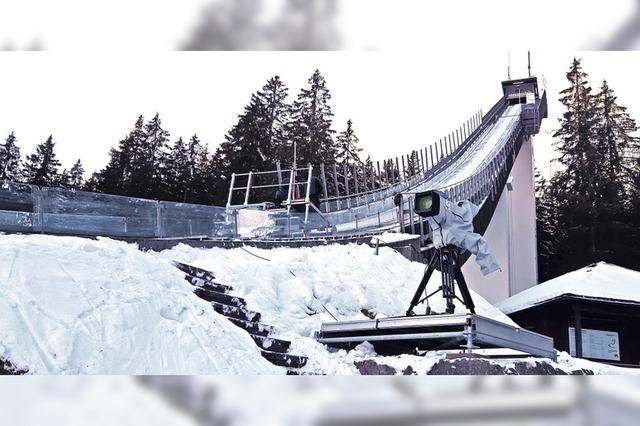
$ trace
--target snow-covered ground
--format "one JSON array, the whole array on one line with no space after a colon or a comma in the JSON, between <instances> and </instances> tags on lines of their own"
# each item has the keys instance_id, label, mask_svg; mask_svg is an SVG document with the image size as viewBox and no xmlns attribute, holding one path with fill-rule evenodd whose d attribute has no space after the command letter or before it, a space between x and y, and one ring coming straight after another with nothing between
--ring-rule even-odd
<instances>
[{"instance_id":1,"label":"snow-covered ground","mask_svg":"<svg viewBox=\"0 0 640 426\"><path fill-rule=\"evenodd\" d=\"M197 249L183 244L157 254L164 259L173 259L214 271L218 280L233 287L234 293L246 299L249 308L262 313L262 321L276 327L281 338L292 341L291 352L310 357L306 370L331 374L352 374L356 372L354 361L373 359L401 370L410 365L421 374L427 371L445 354L429 357L409 356L378 358L369 346L363 345L355 350L331 352L313 339L314 332L319 330L322 323L337 320L368 319L361 311L366 310L379 317L398 316L405 312L424 271L425 264L410 261L391 248L381 247L378 256L374 255L375 250L367 245L350 244L305 248L282 248L267 250L252 248L220 249ZM513 325L512 321L480 296L473 293L479 314ZM435 311L443 312L445 308L443 298L434 297L431 306ZM438 288L440 277L436 271L430 280L429 288ZM465 312L459 303L456 311Z\"/></svg>"},{"instance_id":2,"label":"snow-covered ground","mask_svg":"<svg viewBox=\"0 0 640 426\"><path fill-rule=\"evenodd\" d=\"M230 374L279 373L283 370L273 366L262 358L250 336L213 311L210 304L194 296L192 287L183 279L183 275L168 261L137 250L137 246L103 238L92 240L80 238L36 235L0 235L0 357L10 360L14 365L38 374Z\"/></svg>"},{"instance_id":3,"label":"snow-covered ground","mask_svg":"<svg viewBox=\"0 0 640 426\"><path fill-rule=\"evenodd\" d=\"M366 319L364 312L381 317L402 315L424 271L425 265L408 260L391 248L379 247L379 255L368 245L333 245L318 247L263 250L252 248L220 249L199 249L181 245L159 253L139 251L135 245L103 238L93 240L73 237L0 235L0 357L34 374L277 374L285 372L264 360L250 336L213 311L210 304L195 296L192 288L170 261L177 260L214 271L218 281L233 286L233 294L246 298L248 308L262 313L262 322L276 327L279 337L292 341L291 352L310 358L304 371L329 374L357 374L356 361L372 360L400 371L409 366L419 374L428 372L435 363L444 359L445 353L429 353L425 356L406 355L394 357L379 357L367 342L350 351L332 351L314 341L313 336L324 321ZM556 367L566 370L585 368L604 374L626 373L630 370L606 366L561 354ZM513 325L509 318L478 295L473 294L479 314ZM444 301L437 296L431 303L434 311L444 311ZM440 283L437 272L428 286L433 288ZM503 364L511 361L494 361Z\"/></svg>"}]
</instances>

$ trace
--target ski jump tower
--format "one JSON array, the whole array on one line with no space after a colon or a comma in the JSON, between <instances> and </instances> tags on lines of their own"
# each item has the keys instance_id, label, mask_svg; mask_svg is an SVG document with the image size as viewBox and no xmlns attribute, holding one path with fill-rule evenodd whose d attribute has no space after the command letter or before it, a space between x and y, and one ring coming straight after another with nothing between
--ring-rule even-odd
<instances>
[{"instance_id":1,"label":"ski jump tower","mask_svg":"<svg viewBox=\"0 0 640 426\"><path fill-rule=\"evenodd\" d=\"M491 302L495 303L537 284L537 247L536 228L533 136L539 132L542 119L547 117L546 93L540 96L537 78L529 77L524 79L503 81L502 86L505 106L520 105L522 126L519 147L512 154L512 165L506 181L501 189L489 222L483 233L490 246L493 253L498 259L502 267L502 272L483 276L472 262L466 262L463 270L474 290Z\"/></svg>"}]
</instances>

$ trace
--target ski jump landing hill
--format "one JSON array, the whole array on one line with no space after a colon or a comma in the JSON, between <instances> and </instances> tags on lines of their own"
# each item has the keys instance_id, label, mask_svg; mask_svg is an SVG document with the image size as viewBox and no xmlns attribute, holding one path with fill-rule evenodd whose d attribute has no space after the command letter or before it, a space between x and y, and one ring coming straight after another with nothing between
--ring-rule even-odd
<instances>
[{"instance_id":1,"label":"ski jump landing hill","mask_svg":"<svg viewBox=\"0 0 640 426\"><path fill-rule=\"evenodd\" d=\"M321 165L282 169L278 163L275 171L262 171L233 174L227 206L221 207L164 202L4 182L0 187L0 231L62 235L101 236L139 241L143 247L166 248L179 242L200 246L234 246L251 244L263 247L313 245L335 242L367 241L388 231L398 231L415 235L422 244L429 239L427 223L413 212L413 193L430 189L440 189L453 201L469 199L481 208L474 220L475 231L484 235L502 267L502 272L483 277L470 261L462 268L472 288L488 300L494 303L536 284L535 213L532 136L539 131L541 120L547 116L546 92L540 91L536 77L501 82L503 95L487 113L478 113L449 135L436 143L403 156L369 165ZM272 203L276 189L285 194L278 207Z\"/></svg>"}]
</instances>

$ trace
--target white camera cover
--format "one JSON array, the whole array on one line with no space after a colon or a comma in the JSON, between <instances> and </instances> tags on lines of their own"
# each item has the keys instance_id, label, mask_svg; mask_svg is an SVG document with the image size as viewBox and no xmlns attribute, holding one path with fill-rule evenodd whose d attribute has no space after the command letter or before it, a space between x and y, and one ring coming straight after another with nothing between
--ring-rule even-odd
<instances>
[{"instance_id":1,"label":"white camera cover","mask_svg":"<svg viewBox=\"0 0 640 426\"><path fill-rule=\"evenodd\" d=\"M444 197L441 197L440 211L437 215L427 218L432 234L433 245L437 248L441 248L447 245L453 245L467 250L476 256L476 262L479 266L483 275L487 275L500 269L497 259L490 251L488 243L481 235L474 232L473 223L473 219L479 210L476 205L467 200L453 203Z\"/></svg>"}]
</instances>

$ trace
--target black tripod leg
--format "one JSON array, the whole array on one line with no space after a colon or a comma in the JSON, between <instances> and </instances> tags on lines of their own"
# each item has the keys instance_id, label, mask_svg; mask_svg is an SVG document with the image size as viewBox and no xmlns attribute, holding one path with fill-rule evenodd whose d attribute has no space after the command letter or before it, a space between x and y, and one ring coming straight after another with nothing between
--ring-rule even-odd
<instances>
[{"instance_id":1,"label":"black tripod leg","mask_svg":"<svg viewBox=\"0 0 640 426\"><path fill-rule=\"evenodd\" d=\"M406 316L416 315L413 311L414 307L420 302L421 296L425 290L426 286L430 279L434 271L435 267L435 262L439 254L436 252L429 262L428 267L413 297L409 308L406 312Z\"/></svg>"},{"instance_id":2,"label":"black tripod leg","mask_svg":"<svg viewBox=\"0 0 640 426\"><path fill-rule=\"evenodd\" d=\"M461 270L459 266L456 261L454 269L454 274L464 303L471 313L475 314L475 306L467 285Z\"/></svg>"}]
</instances>

